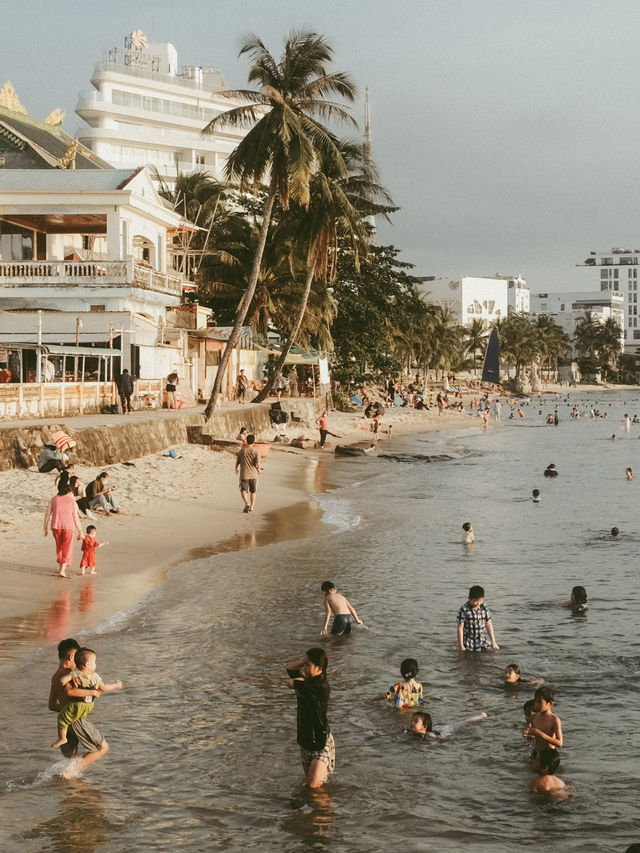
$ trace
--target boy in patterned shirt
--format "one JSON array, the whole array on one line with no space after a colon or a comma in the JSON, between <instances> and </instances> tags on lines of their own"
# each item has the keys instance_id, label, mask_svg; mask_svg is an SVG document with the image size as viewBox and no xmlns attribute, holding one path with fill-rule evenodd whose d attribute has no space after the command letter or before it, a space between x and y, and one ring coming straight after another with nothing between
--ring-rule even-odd
<instances>
[{"instance_id":1,"label":"boy in patterned shirt","mask_svg":"<svg viewBox=\"0 0 640 853\"><path fill-rule=\"evenodd\" d=\"M491 618L493 617L489 609L484 603L484 589L480 586L475 585L470 588L468 601L460 609L457 616L457 630L458 644L461 651L481 651L490 647L496 650L500 648L495 639Z\"/></svg>"}]
</instances>

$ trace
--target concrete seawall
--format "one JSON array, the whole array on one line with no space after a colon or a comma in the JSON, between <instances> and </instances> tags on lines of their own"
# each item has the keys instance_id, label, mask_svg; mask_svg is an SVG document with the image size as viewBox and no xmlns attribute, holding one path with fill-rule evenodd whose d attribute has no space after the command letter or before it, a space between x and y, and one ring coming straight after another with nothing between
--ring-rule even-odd
<instances>
[{"instance_id":1,"label":"concrete seawall","mask_svg":"<svg viewBox=\"0 0 640 853\"><path fill-rule=\"evenodd\" d=\"M139 421L136 413L131 417L114 415L112 421L91 426L83 425L83 418L79 417L56 423L43 422L36 425L0 428L0 471L35 466L44 446L56 430L61 429L73 436L78 444L70 454L71 461L96 466L114 464L165 450L173 446L190 443L200 443L200 436L214 436L221 439L234 439L242 426L263 440L273 439L274 433L271 427L270 404L249 405L219 410L210 423L205 424L200 412L159 418L155 413ZM282 400L282 408L299 420L289 426L287 431L292 437L309 428L303 424L313 423L323 404L318 399Z\"/></svg>"}]
</instances>

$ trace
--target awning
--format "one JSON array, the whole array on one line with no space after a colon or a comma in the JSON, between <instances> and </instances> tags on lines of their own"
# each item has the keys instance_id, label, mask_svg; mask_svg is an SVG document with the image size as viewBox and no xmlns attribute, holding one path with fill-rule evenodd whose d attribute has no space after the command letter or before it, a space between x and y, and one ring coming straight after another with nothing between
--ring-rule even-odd
<instances>
[{"instance_id":1,"label":"awning","mask_svg":"<svg viewBox=\"0 0 640 853\"><path fill-rule=\"evenodd\" d=\"M122 351L114 348L84 347L77 347L70 345L39 344L35 342L22 342L4 341L0 340L0 348L10 350L35 350L40 349L44 355L50 354L53 355L107 357L122 357Z\"/></svg>"}]
</instances>

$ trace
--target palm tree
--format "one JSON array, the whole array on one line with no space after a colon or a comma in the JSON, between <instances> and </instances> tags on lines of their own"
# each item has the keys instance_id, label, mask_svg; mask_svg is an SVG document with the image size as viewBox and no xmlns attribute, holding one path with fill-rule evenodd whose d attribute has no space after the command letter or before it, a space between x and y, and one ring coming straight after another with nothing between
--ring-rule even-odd
<instances>
[{"instance_id":1,"label":"palm tree","mask_svg":"<svg viewBox=\"0 0 640 853\"><path fill-rule=\"evenodd\" d=\"M548 315L539 315L536 319L534 324L537 332L537 339L538 353L542 364L546 364L548 377L552 367L557 372L558 360L566 354L570 343L569 337L560 325Z\"/></svg>"},{"instance_id":2,"label":"palm tree","mask_svg":"<svg viewBox=\"0 0 640 853\"><path fill-rule=\"evenodd\" d=\"M211 417L221 387L224 374L255 291L275 200L279 199L282 209L287 211L291 199L306 209L310 201L310 181L318 158L333 162L336 173L346 175L346 168L336 138L318 119L356 124L343 107L326 99L336 95L348 101L354 101L355 86L346 74L327 72L326 67L334 52L324 37L310 31L292 31L286 39L282 59L278 63L256 35L248 36L240 51L240 56L249 55L253 62L248 77L249 83L257 83L259 90L226 91L223 95L244 101L246 105L234 108L216 117L204 128L203 133L213 132L223 125L252 126L228 158L225 170L227 180L239 182L241 191L255 191L268 176L269 185L262 211L262 221L253 263L245 292L237 307L233 328L222 355L209 402L204 413L205 421Z\"/></svg>"},{"instance_id":3,"label":"palm tree","mask_svg":"<svg viewBox=\"0 0 640 853\"><path fill-rule=\"evenodd\" d=\"M598 340L600 333L600 323L589 311L585 316L578 319L575 326L574 339L578 353L582 356L594 356L598 354Z\"/></svg>"},{"instance_id":4,"label":"palm tree","mask_svg":"<svg viewBox=\"0 0 640 853\"><path fill-rule=\"evenodd\" d=\"M474 373L477 376L477 355L478 351L483 352L486 346L487 338L487 328L486 321L482 318L475 317L469 325L464 327L465 342L465 351L472 354Z\"/></svg>"},{"instance_id":5,"label":"palm tree","mask_svg":"<svg viewBox=\"0 0 640 853\"><path fill-rule=\"evenodd\" d=\"M374 202L376 197L382 196L387 203L391 198L376 182L377 177L373 165L363 154L361 146L340 140L339 146L343 161L347 167L347 175L336 172L334 159L326 160L322 158L310 184L310 203L307 210L292 210L293 230L292 258L303 255L305 282L296 317L271 376L253 402L261 402L267 397L277 377L282 370L303 322L313 281L332 282L337 274L337 249L353 251L357 268L359 255L367 251L368 227L363 218L376 214L386 215L394 208Z\"/></svg>"},{"instance_id":6,"label":"palm tree","mask_svg":"<svg viewBox=\"0 0 640 853\"><path fill-rule=\"evenodd\" d=\"M598 351L608 370L616 370L618 358L623 349L622 340L622 329L619 323L611 317L608 317L600 327L597 340L598 346Z\"/></svg>"}]
</instances>

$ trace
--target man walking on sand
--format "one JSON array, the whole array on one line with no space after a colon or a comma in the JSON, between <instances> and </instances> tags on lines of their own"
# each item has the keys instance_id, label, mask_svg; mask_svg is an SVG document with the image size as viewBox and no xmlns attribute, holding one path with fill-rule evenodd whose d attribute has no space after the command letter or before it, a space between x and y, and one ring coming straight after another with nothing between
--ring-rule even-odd
<instances>
[{"instance_id":1,"label":"man walking on sand","mask_svg":"<svg viewBox=\"0 0 640 853\"><path fill-rule=\"evenodd\" d=\"M71 724L67 733L67 741L59 747L65 758L71 758L77 755L78 747L82 746L86 751L78 764L73 767L73 775L77 775L88 766L106 755L110 746L97 728L86 717ZM80 647L76 640L70 638L60 642L58 646L59 666L52 678L48 707L57 713L73 698L81 698L95 692L72 686L69 677L75 667L75 653Z\"/></svg>"},{"instance_id":2,"label":"man walking on sand","mask_svg":"<svg viewBox=\"0 0 640 853\"><path fill-rule=\"evenodd\" d=\"M261 470L260 463L260 454L254 446L255 439L255 435L247 435L246 440L246 444L241 448L236 457L235 473L239 473L239 483L241 495L244 504L244 508L243 512L248 513L254 511L258 477Z\"/></svg>"}]
</instances>

